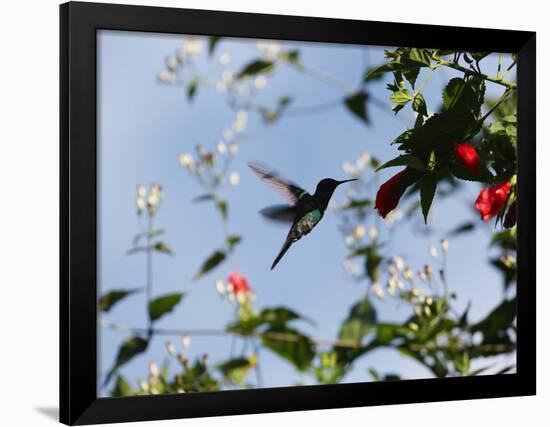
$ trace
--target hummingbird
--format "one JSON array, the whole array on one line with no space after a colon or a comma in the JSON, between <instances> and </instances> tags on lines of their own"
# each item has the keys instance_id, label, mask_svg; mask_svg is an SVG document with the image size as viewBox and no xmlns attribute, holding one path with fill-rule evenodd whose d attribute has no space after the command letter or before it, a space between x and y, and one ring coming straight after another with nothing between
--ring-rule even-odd
<instances>
[{"instance_id":1,"label":"hummingbird","mask_svg":"<svg viewBox=\"0 0 550 427\"><path fill-rule=\"evenodd\" d=\"M270 206L263 209L259 212L268 219L292 224L287 236L280 250L271 267L272 271L288 250L291 245L309 233L321 220L335 190L340 184L358 180L350 179L340 181L328 178L319 181L314 194L310 194L305 190L291 181L283 177L279 173L249 161L248 166L264 181L280 192L290 204Z\"/></svg>"}]
</instances>

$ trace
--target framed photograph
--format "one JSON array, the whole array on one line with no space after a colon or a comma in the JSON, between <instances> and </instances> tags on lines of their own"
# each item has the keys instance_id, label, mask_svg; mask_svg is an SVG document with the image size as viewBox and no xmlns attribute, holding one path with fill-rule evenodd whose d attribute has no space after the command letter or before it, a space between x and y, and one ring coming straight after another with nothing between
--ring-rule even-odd
<instances>
[{"instance_id":1,"label":"framed photograph","mask_svg":"<svg viewBox=\"0 0 550 427\"><path fill-rule=\"evenodd\" d=\"M60 6L61 304L60 417L64 424L84 424L528 395L535 394L535 33L531 32L71 2Z\"/></svg>"}]
</instances>

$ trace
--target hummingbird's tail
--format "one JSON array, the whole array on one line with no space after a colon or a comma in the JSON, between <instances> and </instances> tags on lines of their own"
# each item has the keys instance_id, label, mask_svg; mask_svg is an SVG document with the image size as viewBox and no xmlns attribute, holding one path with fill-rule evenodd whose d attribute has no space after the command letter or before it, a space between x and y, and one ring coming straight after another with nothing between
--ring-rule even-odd
<instances>
[{"instance_id":1,"label":"hummingbird's tail","mask_svg":"<svg viewBox=\"0 0 550 427\"><path fill-rule=\"evenodd\" d=\"M292 244L293 243L291 239L287 238L287 239L284 243L279 253L273 263L271 267L272 271L278 263L285 254Z\"/></svg>"}]
</instances>

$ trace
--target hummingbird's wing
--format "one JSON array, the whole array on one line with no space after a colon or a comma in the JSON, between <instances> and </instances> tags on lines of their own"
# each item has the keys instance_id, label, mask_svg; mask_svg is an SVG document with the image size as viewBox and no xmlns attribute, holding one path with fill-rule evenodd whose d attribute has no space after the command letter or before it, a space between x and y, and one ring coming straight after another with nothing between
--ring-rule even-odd
<instances>
[{"instance_id":1,"label":"hummingbird's wing","mask_svg":"<svg viewBox=\"0 0 550 427\"><path fill-rule=\"evenodd\" d=\"M260 212L263 216L271 220L286 223L293 223L295 219L296 215L296 207L289 205L273 205L275 206L270 206L263 209Z\"/></svg>"},{"instance_id":2,"label":"hummingbird's wing","mask_svg":"<svg viewBox=\"0 0 550 427\"><path fill-rule=\"evenodd\" d=\"M304 189L283 177L277 172L259 165L255 163L249 162L248 165L261 179L271 185L277 190L292 204L296 204L302 195L308 194Z\"/></svg>"}]
</instances>

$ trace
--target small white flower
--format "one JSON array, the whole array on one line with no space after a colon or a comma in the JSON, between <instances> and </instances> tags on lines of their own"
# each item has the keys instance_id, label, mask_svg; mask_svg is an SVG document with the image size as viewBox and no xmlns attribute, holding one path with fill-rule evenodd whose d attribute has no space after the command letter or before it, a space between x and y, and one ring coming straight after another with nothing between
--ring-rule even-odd
<instances>
[{"instance_id":1,"label":"small white flower","mask_svg":"<svg viewBox=\"0 0 550 427\"><path fill-rule=\"evenodd\" d=\"M225 141L219 141L217 145L217 150L220 155L224 155L227 151L227 148L225 143L223 142Z\"/></svg>"},{"instance_id":2,"label":"small white flower","mask_svg":"<svg viewBox=\"0 0 550 427\"><path fill-rule=\"evenodd\" d=\"M353 187L348 187L346 191L346 194L348 198L353 199L357 196L357 192L355 188Z\"/></svg>"},{"instance_id":3,"label":"small white flower","mask_svg":"<svg viewBox=\"0 0 550 427\"><path fill-rule=\"evenodd\" d=\"M255 88L260 89L264 88L267 84L267 80L266 76L262 75L259 75L255 78L254 83Z\"/></svg>"},{"instance_id":4,"label":"small white flower","mask_svg":"<svg viewBox=\"0 0 550 427\"><path fill-rule=\"evenodd\" d=\"M232 171L234 172L231 172L229 177L230 183L231 185L236 186L239 184L240 180L240 176L238 172L236 171Z\"/></svg>"},{"instance_id":5,"label":"small white flower","mask_svg":"<svg viewBox=\"0 0 550 427\"><path fill-rule=\"evenodd\" d=\"M399 256L395 256L394 258L393 256L392 262L399 271L402 271L404 268L404 263L403 259Z\"/></svg>"},{"instance_id":6,"label":"small white flower","mask_svg":"<svg viewBox=\"0 0 550 427\"><path fill-rule=\"evenodd\" d=\"M202 49L202 45L201 42L193 38L188 38L183 44L182 48L184 53L188 55L194 55L200 53Z\"/></svg>"},{"instance_id":7,"label":"small white flower","mask_svg":"<svg viewBox=\"0 0 550 427\"><path fill-rule=\"evenodd\" d=\"M159 370L158 365L154 362L150 362L149 365L149 369L150 377L154 379L158 378L159 374Z\"/></svg>"},{"instance_id":8,"label":"small white flower","mask_svg":"<svg viewBox=\"0 0 550 427\"><path fill-rule=\"evenodd\" d=\"M148 382L142 379L139 382L140 387L143 392L148 392L149 390L149 386Z\"/></svg>"},{"instance_id":9,"label":"small white flower","mask_svg":"<svg viewBox=\"0 0 550 427\"><path fill-rule=\"evenodd\" d=\"M345 259L343 262L343 266L344 270L348 275L352 276L356 276L360 274L360 268L356 263L349 259Z\"/></svg>"},{"instance_id":10,"label":"small white flower","mask_svg":"<svg viewBox=\"0 0 550 427\"><path fill-rule=\"evenodd\" d=\"M176 350L174 345L172 341L168 340L167 342L166 340L166 346L168 353L172 356L176 356Z\"/></svg>"},{"instance_id":11,"label":"small white flower","mask_svg":"<svg viewBox=\"0 0 550 427\"><path fill-rule=\"evenodd\" d=\"M413 270L409 267L407 267L403 272L403 277L408 281L412 281L414 277L414 275Z\"/></svg>"},{"instance_id":12,"label":"small white flower","mask_svg":"<svg viewBox=\"0 0 550 427\"><path fill-rule=\"evenodd\" d=\"M256 45L257 45L258 50L262 51L266 58L271 59L275 59L279 54L281 50L281 47L279 43L275 42L270 42L258 41Z\"/></svg>"},{"instance_id":13,"label":"small white flower","mask_svg":"<svg viewBox=\"0 0 550 427\"><path fill-rule=\"evenodd\" d=\"M449 242L447 238L442 238L444 239L441 239L440 243L442 251L445 253L448 251Z\"/></svg>"},{"instance_id":14,"label":"small white flower","mask_svg":"<svg viewBox=\"0 0 550 427\"><path fill-rule=\"evenodd\" d=\"M226 84L222 81L218 81L220 82L216 82L215 87L216 91L219 93L224 93L226 90Z\"/></svg>"},{"instance_id":15,"label":"small white flower","mask_svg":"<svg viewBox=\"0 0 550 427\"><path fill-rule=\"evenodd\" d=\"M424 282L425 282L429 279L428 278L426 274L424 271L419 271L418 274L419 278Z\"/></svg>"},{"instance_id":16,"label":"small white flower","mask_svg":"<svg viewBox=\"0 0 550 427\"><path fill-rule=\"evenodd\" d=\"M193 156L189 153L181 153L179 157L179 161L181 165L188 168L190 166L194 163Z\"/></svg>"},{"instance_id":17,"label":"small white flower","mask_svg":"<svg viewBox=\"0 0 550 427\"><path fill-rule=\"evenodd\" d=\"M146 195L146 189L145 185L141 184L140 184L137 189L137 193L138 197L145 197Z\"/></svg>"},{"instance_id":18,"label":"small white flower","mask_svg":"<svg viewBox=\"0 0 550 427\"><path fill-rule=\"evenodd\" d=\"M187 334L183 334L181 339L182 341L182 345L184 349L188 349L190 346L190 336Z\"/></svg>"},{"instance_id":19,"label":"small white flower","mask_svg":"<svg viewBox=\"0 0 550 427\"><path fill-rule=\"evenodd\" d=\"M347 161L343 161L345 162L342 162L341 167L344 173L351 176L355 176L354 177L358 175L358 171L356 167L354 165Z\"/></svg>"},{"instance_id":20,"label":"small white flower","mask_svg":"<svg viewBox=\"0 0 550 427\"><path fill-rule=\"evenodd\" d=\"M437 259L438 256L437 251L434 245L432 244L431 243L428 247L428 250L430 255L433 259Z\"/></svg>"},{"instance_id":21,"label":"small white flower","mask_svg":"<svg viewBox=\"0 0 550 427\"><path fill-rule=\"evenodd\" d=\"M170 56L166 58L166 65L169 71L174 72L175 72L178 66L178 62L177 58L173 56Z\"/></svg>"},{"instance_id":22,"label":"small white flower","mask_svg":"<svg viewBox=\"0 0 550 427\"><path fill-rule=\"evenodd\" d=\"M354 229L352 233L353 236L356 241L360 241L364 236L366 231L365 228L366 227L362 224L361 224L354 228Z\"/></svg>"},{"instance_id":23,"label":"small white flower","mask_svg":"<svg viewBox=\"0 0 550 427\"><path fill-rule=\"evenodd\" d=\"M372 225L368 228L367 233L368 237L372 240L376 240L378 237L378 231L374 225Z\"/></svg>"},{"instance_id":24,"label":"small white flower","mask_svg":"<svg viewBox=\"0 0 550 427\"><path fill-rule=\"evenodd\" d=\"M233 79L233 73L232 73L229 71L224 71L222 74L222 81L226 84L230 83Z\"/></svg>"},{"instance_id":25,"label":"small white flower","mask_svg":"<svg viewBox=\"0 0 550 427\"><path fill-rule=\"evenodd\" d=\"M223 296L226 293L225 286L224 282L220 279L218 278L215 283L216 291L217 291L219 295Z\"/></svg>"},{"instance_id":26,"label":"small white flower","mask_svg":"<svg viewBox=\"0 0 550 427\"><path fill-rule=\"evenodd\" d=\"M224 66L230 63L231 59L231 55L227 52L223 52L219 57L219 63L223 66Z\"/></svg>"},{"instance_id":27,"label":"small white flower","mask_svg":"<svg viewBox=\"0 0 550 427\"><path fill-rule=\"evenodd\" d=\"M355 242L354 236L351 234L346 236L345 237L345 244L348 246L352 246Z\"/></svg>"},{"instance_id":28,"label":"small white flower","mask_svg":"<svg viewBox=\"0 0 550 427\"><path fill-rule=\"evenodd\" d=\"M238 147L237 143L231 143L229 149L231 154L234 155L238 152Z\"/></svg>"},{"instance_id":29,"label":"small white flower","mask_svg":"<svg viewBox=\"0 0 550 427\"><path fill-rule=\"evenodd\" d=\"M433 276L433 272L432 268L428 265L425 265L423 271L427 277L427 278L431 278Z\"/></svg>"},{"instance_id":30,"label":"small white flower","mask_svg":"<svg viewBox=\"0 0 550 427\"><path fill-rule=\"evenodd\" d=\"M382 286L379 284L381 283L375 282L371 287L371 291L373 295L377 298L382 299L384 298L384 292Z\"/></svg>"},{"instance_id":31,"label":"small white flower","mask_svg":"<svg viewBox=\"0 0 550 427\"><path fill-rule=\"evenodd\" d=\"M162 70L164 71L159 72L157 77L159 81L161 81L167 83L174 83L176 80L176 75L174 72L170 71Z\"/></svg>"},{"instance_id":32,"label":"small white flower","mask_svg":"<svg viewBox=\"0 0 550 427\"><path fill-rule=\"evenodd\" d=\"M369 163L370 165L371 158L370 154L366 152L363 152L356 161L356 167L360 170L364 169Z\"/></svg>"}]
</instances>

